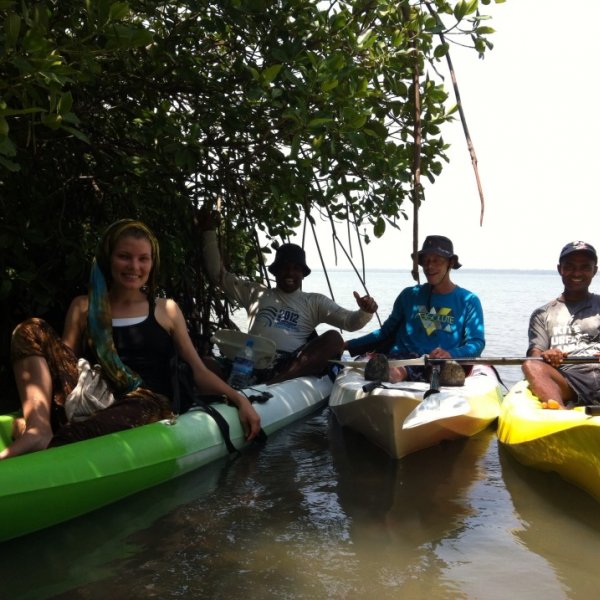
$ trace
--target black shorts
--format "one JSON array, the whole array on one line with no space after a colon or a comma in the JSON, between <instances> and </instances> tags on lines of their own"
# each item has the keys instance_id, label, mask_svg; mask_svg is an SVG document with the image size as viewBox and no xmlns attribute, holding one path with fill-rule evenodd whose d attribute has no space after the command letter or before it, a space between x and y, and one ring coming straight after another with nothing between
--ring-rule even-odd
<instances>
[{"instance_id":1,"label":"black shorts","mask_svg":"<svg viewBox=\"0 0 600 600\"><path fill-rule=\"evenodd\" d=\"M560 371L566 379L568 384L578 396L577 404L581 405L600 404L600 367L589 365L581 366L570 366L559 368Z\"/></svg>"},{"instance_id":2,"label":"black shorts","mask_svg":"<svg viewBox=\"0 0 600 600\"><path fill-rule=\"evenodd\" d=\"M288 352L278 351L272 365L265 369L257 369L254 374L255 378L255 383L263 383L272 379L281 372L287 369L291 363L298 355L304 347L303 346L293 352Z\"/></svg>"}]
</instances>

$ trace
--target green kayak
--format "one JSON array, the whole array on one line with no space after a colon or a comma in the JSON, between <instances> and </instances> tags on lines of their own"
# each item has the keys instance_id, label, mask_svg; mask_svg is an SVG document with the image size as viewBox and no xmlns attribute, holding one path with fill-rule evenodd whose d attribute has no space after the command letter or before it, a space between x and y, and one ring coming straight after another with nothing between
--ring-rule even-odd
<instances>
[{"instance_id":1,"label":"green kayak","mask_svg":"<svg viewBox=\"0 0 600 600\"><path fill-rule=\"evenodd\" d=\"M164 421L68 445L0 461L0 542L27 534L76 517L196 469L226 455L228 451L222 433L214 418L200 410L192 410L171 421ZM304 377L271 386L256 386L246 392L251 395L267 392L273 396L264 403L254 405L261 418L262 428L267 435L315 411L326 403L332 386L330 378ZM236 408L222 404L212 405L227 420L231 440L238 450L245 444ZM0 448L10 443L12 415L0 415Z\"/></svg>"}]
</instances>

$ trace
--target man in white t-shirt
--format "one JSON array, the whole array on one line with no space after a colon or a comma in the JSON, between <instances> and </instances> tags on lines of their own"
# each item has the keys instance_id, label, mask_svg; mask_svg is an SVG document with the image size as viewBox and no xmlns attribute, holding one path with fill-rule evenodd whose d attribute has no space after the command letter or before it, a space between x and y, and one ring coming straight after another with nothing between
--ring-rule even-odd
<instances>
[{"instance_id":1,"label":"man in white t-shirt","mask_svg":"<svg viewBox=\"0 0 600 600\"><path fill-rule=\"evenodd\" d=\"M274 262L267 269L274 275L276 283L275 288L234 275L224 269L217 242L214 217L202 212L198 219L199 225L202 229L202 249L205 268L211 282L220 285L229 299L238 303L246 309L249 319L248 332L273 340L276 344L277 356L274 367L265 377L270 384L305 375L318 375L327 368L329 359L340 357L345 342L337 330L330 330L315 338L315 328L319 325L325 323L346 331L357 331L368 323L377 309L377 304L372 297L353 293L359 310L350 311L340 306L323 294L302 292L302 280L312 272L307 265L304 250L296 244L283 244L277 249Z\"/></svg>"},{"instance_id":2,"label":"man in white t-shirt","mask_svg":"<svg viewBox=\"0 0 600 600\"><path fill-rule=\"evenodd\" d=\"M541 356L544 361L524 361L523 371L534 394L549 408L564 408L580 404L600 404L600 363L564 364L565 356L600 356L600 296L589 291L590 284L598 269L596 251L592 245L581 241L575 241L564 246L560 254L557 268L564 286L564 291L559 297L534 311L530 319L528 356Z\"/></svg>"}]
</instances>

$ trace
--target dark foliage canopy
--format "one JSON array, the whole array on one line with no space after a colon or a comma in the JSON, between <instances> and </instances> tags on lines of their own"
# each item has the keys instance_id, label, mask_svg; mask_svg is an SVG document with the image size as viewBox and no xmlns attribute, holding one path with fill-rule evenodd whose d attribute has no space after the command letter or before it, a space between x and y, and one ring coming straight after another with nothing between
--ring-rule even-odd
<instances>
[{"instance_id":1,"label":"dark foliage canopy","mask_svg":"<svg viewBox=\"0 0 600 600\"><path fill-rule=\"evenodd\" d=\"M260 255L318 216L362 230L361 243L398 225L413 197L415 156L425 181L434 182L446 159L442 128L454 112L440 74L452 40L471 46L482 56L491 45L487 37L493 32L479 8L492 0L322 0L206 0L169 2L93 0L0 1L0 378L7 376L10 333L15 324L27 316L42 316L59 328L72 296L85 291L89 262L101 230L116 218L140 218L156 231L161 243L163 292L178 299L195 332L208 332L220 305L203 281L193 214L200 206L221 208L224 252L232 270L260 277ZM421 124L417 141L415 125L417 114Z\"/></svg>"}]
</instances>

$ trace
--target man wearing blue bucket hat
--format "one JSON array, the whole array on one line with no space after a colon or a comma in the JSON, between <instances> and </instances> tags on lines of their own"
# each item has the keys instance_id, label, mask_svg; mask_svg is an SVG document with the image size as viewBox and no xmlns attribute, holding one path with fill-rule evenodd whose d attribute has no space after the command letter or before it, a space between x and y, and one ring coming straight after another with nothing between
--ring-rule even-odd
<instances>
[{"instance_id":1,"label":"man wearing blue bucket hat","mask_svg":"<svg viewBox=\"0 0 600 600\"><path fill-rule=\"evenodd\" d=\"M352 356L372 351L382 351L391 358L405 358L418 357L426 354L432 358L463 358L480 356L485 345L483 312L479 298L473 293L453 283L451 279L451 271L462 267L449 238L439 235L429 235L425 240L416 257L427 280L425 284L405 288L396 299L391 314L378 330L346 342L346 348ZM390 371L389 377L391 381L420 380L425 377L424 369L399 367Z\"/></svg>"},{"instance_id":2,"label":"man wearing blue bucket hat","mask_svg":"<svg viewBox=\"0 0 600 600\"><path fill-rule=\"evenodd\" d=\"M275 343L277 354L273 368L264 373L259 373L259 379L274 383L305 375L318 375L328 367L328 361L341 355L344 343L341 333L332 329L316 337L315 328L321 324L326 324L348 331L357 331L368 323L377 309L377 304L372 297L353 292L359 310L350 311L340 306L323 294L302 292L302 280L312 272L307 264L304 250L296 244L282 244L276 251L275 259L268 269L275 278L276 287L272 288L228 272L223 268L215 230L217 216L200 210L197 218L202 234L202 248L205 268L211 282L220 285L229 299L238 303L246 309L249 319L248 333L271 339Z\"/></svg>"}]
</instances>

